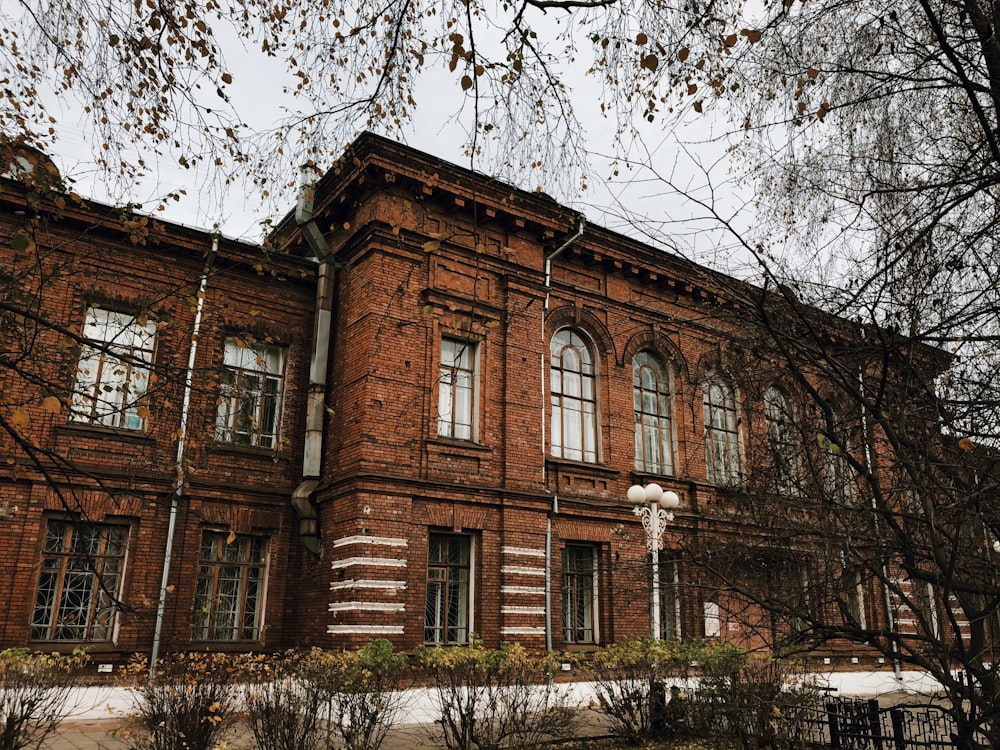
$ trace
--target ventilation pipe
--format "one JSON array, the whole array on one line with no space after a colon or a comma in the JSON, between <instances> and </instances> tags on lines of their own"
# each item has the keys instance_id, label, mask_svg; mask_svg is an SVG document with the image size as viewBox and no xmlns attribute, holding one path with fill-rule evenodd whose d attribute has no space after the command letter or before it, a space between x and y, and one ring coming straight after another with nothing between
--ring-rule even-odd
<instances>
[{"instance_id":1,"label":"ventilation pipe","mask_svg":"<svg viewBox=\"0 0 1000 750\"><path fill-rule=\"evenodd\" d=\"M214 235L198 288L195 317L192 330L188 361L186 368L176 455L176 482L171 501L160 589L155 619L153 639L150 657L150 676L152 677L161 647L167 597L169 593L169 580L180 500L186 489L186 474L184 463L186 440L186 431L189 415L196 354L202 319L207 282L218 251L218 235Z\"/></svg>"},{"instance_id":2,"label":"ventilation pipe","mask_svg":"<svg viewBox=\"0 0 1000 750\"><path fill-rule=\"evenodd\" d=\"M328 245L313 216L316 175L318 170L312 165L303 168L295 214L295 220L308 247L319 261L309 373L309 384L307 398L302 480L293 493L290 501L299 521L300 542L306 550L317 556L321 552L317 512L310 498L319 483L322 463L324 418L329 347L331 331L333 280L333 266Z\"/></svg>"},{"instance_id":3,"label":"ventilation pipe","mask_svg":"<svg viewBox=\"0 0 1000 750\"><path fill-rule=\"evenodd\" d=\"M542 402L542 461L543 485L547 488L547 475L545 467L546 417L545 398L548 386L545 375L546 349L545 343L546 339L545 334L546 317L549 307L549 292L551 284L551 262L573 244L583 235L586 224L586 218L580 215L577 232L546 257L544 265L545 277L545 295L541 321L541 339L542 343L541 360ZM553 496L551 509L547 516L545 546L545 573L544 596L546 649L551 652L553 648L552 615L552 520L558 513L558 492Z\"/></svg>"}]
</instances>

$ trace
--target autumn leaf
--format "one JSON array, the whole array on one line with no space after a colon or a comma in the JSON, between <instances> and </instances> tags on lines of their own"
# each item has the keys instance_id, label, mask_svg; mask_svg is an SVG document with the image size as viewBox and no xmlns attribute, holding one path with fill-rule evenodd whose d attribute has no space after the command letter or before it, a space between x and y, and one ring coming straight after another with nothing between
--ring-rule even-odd
<instances>
[{"instance_id":1,"label":"autumn leaf","mask_svg":"<svg viewBox=\"0 0 1000 750\"><path fill-rule=\"evenodd\" d=\"M648 40L648 36L644 33L640 32L637 36L635 41L637 45L643 45L647 44Z\"/></svg>"},{"instance_id":2,"label":"autumn leaf","mask_svg":"<svg viewBox=\"0 0 1000 750\"><path fill-rule=\"evenodd\" d=\"M958 442L958 447L964 451L973 451L975 448L975 444L971 439L967 437L962 437Z\"/></svg>"},{"instance_id":3,"label":"autumn leaf","mask_svg":"<svg viewBox=\"0 0 1000 750\"><path fill-rule=\"evenodd\" d=\"M643 57L641 64L642 67L651 71L652 72L656 72L659 62L658 56L650 54Z\"/></svg>"},{"instance_id":4,"label":"autumn leaf","mask_svg":"<svg viewBox=\"0 0 1000 750\"><path fill-rule=\"evenodd\" d=\"M468 75L464 75L461 80L461 86L463 91L469 90L473 86L473 82L472 78Z\"/></svg>"},{"instance_id":5,"label":"autumn leaf","mask_svg":"<svg viewBox=\"0 0 1000 750\"><path fill-rule=\"evenodd\" d=\"M61 403L58 397L54 396L49 396L43 400L42 407L47 413L58 414L61 409Z\"/></svg>"},{"instance_id":6,"label":"autumn leaf","mask_svg":"<svg viewBox=\"0 0 1000 750\"><path fill-rule=\"evenodd\" d=\"M428 253L433 252L439 249L441 245L439 240L431 240L424 243L423 246L423 250Z\"/></svg>"},{"instance_id":7,"label":"autumn leaf","mask_svg":"<svg viewBox=\"0 0 1000 750\"><path fill-rule=\"evenodd\" d=\"M690 51L688 47L682 47L678 52L678 60L683 63L689 57Z\"/></svg>"},{"instance_id":8,"label":"autumn leaf","mask_svg":"<svg viewBox=\"0 0 1000 750\"><path fill-rule=\"evenodd\" d=\"M236 541L236 535L234 531L230 531L230 532L226 540L227 545L231 544Z\"/></svg>"},{"instance_id":9,"label":"autumn leaf","mask_svg":"<svg viewBox=\"0 0 1000 750\"><path fill-rule=\"evenodd\" d=\"M14 411L9 420L10 424L14 426L26 426L30 420L29 412L23 407L19 407Z\"/></svg>"},{"instance_id":10,"label":"autumn leaf","mask_svg":"<svg viewBox=\"0 0 1000 750\"><path fill-rule=\"evenodd\" d=\"M746 37L748 41L752 44L756 43L760 41L762 37L762 32L758 30L748 29L743 29L741 32L742 35Z\"/></svg>"},{"instance_id":11,"label":"autumn leaf","mask_svg":"<svg viewBox=\"0 0 1000 750\"><path fill-rule=\"evenodd\" d=\"M814 68L810 67L807 71L807 76L811 79L817 79L819 72Z\"/></svg>"}]
</instances>

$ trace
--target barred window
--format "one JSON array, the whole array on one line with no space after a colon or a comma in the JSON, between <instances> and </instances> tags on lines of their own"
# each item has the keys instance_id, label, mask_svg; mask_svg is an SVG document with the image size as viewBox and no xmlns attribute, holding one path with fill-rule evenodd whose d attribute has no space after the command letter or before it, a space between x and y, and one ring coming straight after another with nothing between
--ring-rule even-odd
<instances>
[{"instance_id":1,"label":"barred window","mask_svg":"<svg viewBox=\"0 0 1000 750\"><path fill-rule=\"evenodd\" d=\"M443 644L467 643L469 639L470 615L471 558L472 546L470 536L431 533L429 537L424 633L424 643Z\"/></svg>"},{"instance_id":2,"label":"barred window","mask_svg":"<svg viewBox=\"0 0 1000 750\"><path fill-rule=\"evenodd\" d=\"M597 581L598 560L597 549L592 545L569 545L563 549L562 562L563 566L562 583L563 605L562 609L563 629L563 642L575 644L590 644L597 643L598 634L597 621Z\"/></svg>"},{"instance_id":3,"label":"barred window","mask_svg":"<svg viewBox=\"0 0 1000 750\"><path fill-rule=\"evenodd\" d=\"M237 534L215 531L204 531L202 538L193 623L193 639L205 641L258 641L261 634L267 563L267 539L262 536Z\"/></svg>"},{"instance_id":4,"label":"barred window","mask_svg":"<svg viewBox=\"0 0 1000 750\"><path fill-rule=\"evenodd\" d=\"M113 639L122 580L125 564L128 530L125 526L76 522L68 520L50 520L47 525L39 580L30 628L30 639L42 641L109 641Z\"/></svg>"}]
</instances>

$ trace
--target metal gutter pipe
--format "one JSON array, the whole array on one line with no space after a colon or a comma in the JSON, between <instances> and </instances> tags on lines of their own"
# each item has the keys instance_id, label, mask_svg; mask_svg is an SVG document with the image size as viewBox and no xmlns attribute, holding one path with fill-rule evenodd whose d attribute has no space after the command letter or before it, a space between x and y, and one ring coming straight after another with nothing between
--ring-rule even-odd
<instances>
[{"instance_id":1,"label":"metal gutter pipe","mask_svg":"<svg viewBox=\"0 0 1000 750\"><path fill-rule=\"evenodd\" d=\"M551 284L551 262L573 244L583 235L586 224L586 217L580 216L577 232L546 257L544 262L545 280L545 295L541 319L541 333L542 349L541 354L542 416L542 463L543 485L547 490L547 473L545 468L546 418L546 403L547 384L545 376L546 355L545 338L546 315L549 308L549 291ZM552 508L547 517L545 544L545 633L547 650L551 652L553 648L552 617L552 517L558 514L558 493L553 496Z\"/></svg>"},{"instance_id":2,"label":"metal gutter pipe","mask_svg":"<svg viewBox=\"0 0 1000 750\"><path fill-rule=\"evenodd\" d=\"M176 482L171 502L159 597L157 606L150 660L150 677L153 676L161 646L167 599L169 592L169 579L175 539L179 504L186 488L186 473L184 465L184 458L186 442L186 432L189 414L196 354L203 314L204 302L208 279L218 251L218 235L214 235L210 249L198 286L196 309L185 376L181 415L176 455Z\"/></svg>"},{"instance_id":3,"label":"metal gutter pipe","mask_svg":"<svg viewBox=\"0 0 1000 750\"><path fill-rule=\"evenodd\" d=\"M312 554L319 555L321 550L318 523L318 515L309 497L318 485L321 473L323 446L323 431L329 349L332 325L333 265L329 247L313 216L316 168L310 165L303 168L295 212L295 220L307 245L318 260L316 296L306 411L302 480L293 492L290 502L298 517L300 542Z\"/></svg>"}]
</instances>

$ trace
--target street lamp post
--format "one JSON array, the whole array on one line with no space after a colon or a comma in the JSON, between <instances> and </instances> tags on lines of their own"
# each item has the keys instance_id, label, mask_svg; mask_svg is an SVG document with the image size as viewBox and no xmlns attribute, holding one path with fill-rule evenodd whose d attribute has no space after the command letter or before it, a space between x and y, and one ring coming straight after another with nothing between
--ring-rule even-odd
<instances>
[{"instance_id":1,"label":"street lamp post","mask_svg":"<svg viewBox=\"0 0 1000 750\"><path fill-rule=\"evenodd\" d=\"M673 510L679 506L679 496L673 491L664 491L656 482L644 486L635 484L628 489L627 497L634 507L634 514L639 517L646 532L646 546L651 555L651 632L654 640L659 640L661 631L659 552L663 544L663 533L665 522L673 520Z\"/></svg>"}]
</instances>

